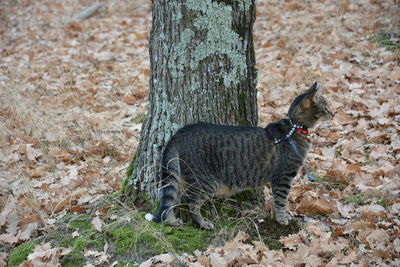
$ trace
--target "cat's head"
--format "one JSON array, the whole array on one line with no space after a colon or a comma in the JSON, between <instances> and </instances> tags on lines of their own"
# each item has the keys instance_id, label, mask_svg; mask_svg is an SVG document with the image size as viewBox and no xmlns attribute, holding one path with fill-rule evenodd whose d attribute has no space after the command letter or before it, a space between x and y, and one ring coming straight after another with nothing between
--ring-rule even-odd
<instances>
[{"instance_id":1,"label":"cat's head","mask_svg":"<svg viewBox=\"0 0 400 267\"><path fill-rule=\"evenodd\" d=\"M296 97L289 109L288 116L294 123L303 125L310 128L316 124L318 120L322 120L329 119L333 117L333 113L332 113L326 100L321 94L322 89L318 85L316 81L311 87L302 94Z\"/></svg>"}]
</instances>

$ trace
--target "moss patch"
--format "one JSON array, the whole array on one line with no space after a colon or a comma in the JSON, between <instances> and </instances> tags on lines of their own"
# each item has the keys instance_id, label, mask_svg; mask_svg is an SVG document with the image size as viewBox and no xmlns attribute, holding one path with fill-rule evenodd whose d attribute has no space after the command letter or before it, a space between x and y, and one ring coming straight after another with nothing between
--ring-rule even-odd
<instances>
[{"instance_id":1,"label":"moss patch","mask_svg":"<svg viewBox=\"0 0 400 267\"><path fill-rule=\"evenodd\" d=\"M141 262L152 256L168 252L172 252L180 254L184 252L190 253L197 249L201 250L205 249L213 233L198 229L189 224L182 227L171 227L164 224L148 222L144 220L144 213L136 213L132 218L132 223L124 224L118 221L111 223L105 228L105 232L111 239L115 248L116 255L118 255L117 260L122 261L132 260L132 254L136 262Z\"/></svg>"},{"instance_id":2,"label":"moss patch","mask_svg":"<svg viewBox=\"0 0 400 267\"><path fill-rule=\"evenodd\" d=\"M11 252L9 257L8 264L9 266L13 266L21 264L33 250L36 245L40 243L39 239L34 241L30 242L24 244L17 247Z\"/></svg>"},{"instance_id":3,"label":"moss patch","mask_svg":"<svg viewBox=\"0 0 400 267\"><path fill-rule=\"evenodd\" d=\"M400 33L388 32L379 32L373 39L373 41L377 42L380 45L384 47L389 50L393 51L396 50L400 50Z\"/></svg>"},{"instance_id":4,"label":"moss patch","mask_svg":"<svg viewBox=\"0 0 400 267\"><path fill-rule=\"evenodd\" d=\"M130 162L126 172L126 176L128 180L132 175L135 167L136 153L135 155L131 162Z\"/></svg>"},{"instance_id":5,"label":"moss patch","mask_svg":"<svg viewBox=\"0 0 400 267\"><path fill-rule=\"evenodd\" d=\"M144 113L139 113L132 119L132 123L139 124L143 123L144 122L146 118L146 114Z\"/></svg>"},{"instance_id":6,"label":"moss patch","mask_svg":"<svg viewBox=\"0 0 400 267\"><path fill-rule=\"evenodd\" d=\"M349 183L353 178L352 177L336 176L325 175L327 176L319 175L317 175L316 177L316 181L318 184L323 185L326 190L331 191L335 190L336 189L343 190Z\"/></svg>"},{"instance_id":7,"label":"moss patch","mask_svg":"<svg viewBox=\"0 0 400 267\"><path fill-rule=\"evenodd\" d=\"M250 235L250 240L258 240L263 241L272 249L281 248L279 238L296 232L300 230L300 224L293 220L288 226L281 226L275 223L264 211L259 197L260 192L253 190L238 195L235 199L213 200L208 206L204 206L205 216L211 219L215 226L215 231L203 231L194 226L188 219L184 219L185 225L181 227L171 227L164 224L148 222L144 219L145 213L111 204L112 199L104 197L103 206L114 206L101 216L104 223L103 231L99 232L92 227L91 220L95 215L94 211L99 210L99 206L94 204L93 212L89 214L68 214L58 221L56 230L37 240L20 246L10 254L9 266L20 264L39 242L51 242L52 247L60 247L71 248L71 252L60 259L62 266L83 266L93 260L84 256L85 249L103 251L106 243L108 248L106 253L112 256L109 262L119 261L124 266L135 266L153 256L163 253L192 253L196 250L204 251L209 245L219 246L234 238L239 231L244 231ZM72 232L79 232L79 236L72 237ZM181 212L181 216L185 216L185 212Z\"/></svg>"},{"instance_id":8,"label":"moss patch","mask_svg":"<svg viewBox=\"0 0 400 267\"><path fill-rule=\"evenodd\" d=\"M122 184L122 189L121 187L120 193L125 194L127 193L130 185L131 185L132 175L134 171L135 167L135 165L137 157L137 153L136 152L132 160L129 164L126 173L126 177Z\"/></svg>"},{"instance_id":9,"label":"moss patch","mask_svg":"<svg viewBox=\"0 0 400 267\"><path fill-rule=\"evenodd\" d=\"M367 197L362 193L358 194L350 194L347 198L345 202L348 203L356 203L360 205L366 204L367 200Z\"/></svg>"}]
</instances>

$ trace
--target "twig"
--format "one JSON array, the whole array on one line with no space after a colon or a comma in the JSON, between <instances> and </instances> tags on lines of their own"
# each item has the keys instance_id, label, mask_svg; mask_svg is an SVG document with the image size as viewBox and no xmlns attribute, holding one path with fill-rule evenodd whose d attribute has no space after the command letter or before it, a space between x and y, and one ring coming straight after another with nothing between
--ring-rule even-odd
<instances>
[{"instance_id":1,"label":"twig","mask_svg":"<svg viewBox=\"0 0 400 267\"><path fill-rule=\"evenodd\" d=\"M65 24L67 24L73 22L77 20L83 20L88 18L98 11L98 10L104 6L104 4L102 3L97 3L83 11L76 16L72 19Z\"/></svg>"}]
</instances>

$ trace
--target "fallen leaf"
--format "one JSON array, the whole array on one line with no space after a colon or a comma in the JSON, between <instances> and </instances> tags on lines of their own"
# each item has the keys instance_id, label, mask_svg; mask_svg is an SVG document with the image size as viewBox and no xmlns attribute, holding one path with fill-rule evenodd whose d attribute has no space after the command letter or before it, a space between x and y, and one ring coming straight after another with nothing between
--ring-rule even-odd
<instances>
[{"instance_id":1,"label":"fallen leaf","mask_svg":"<svg viewBox=\"0 0 400 267\"><path fill-rule=\"evenodd\" d=\"M75 231L70 235L74 238L80 236L79 232L77 231Z\"/></svg>"},{"instance_id":2,"label":"fallen leaf","mask_svg":"<svg viewBox=\"0 0 400 267\"><path fill-rule=\"evenodd\" d=\"M369 246L374 249L385 249L386 247L385 245L389 238L389 236L385 231L380 229L375 229L377 230L374 230L369 234L365 238Z\"/></svg>"},{"instance_id":3,"label":"fallen leaf","mask_svg":"<svg viewBox=\"0 0 400 267\"><path fill-rule=\"evenodd\" d=\"M19 234L19 239L25 241L30 239L33 232L38 228L38 224L35 222L31 223L30 223L24 226L20 235Z\"/></svg>"},{"instance_id":4,"label":"fallen leaf","mask_svg":"<svg viewBox=\"0 0 400 267\"><path fill-rule=\"evenodd\" d=\"M43 155L43 153L41 151L32 147L32 144L27 144L26 147L26 155L28 160L33 161L37 161L35 160Z\"/></svg>"},{"instance_id":5,"label":"fallen leaf","mask_svg":"<svg viewBox=\"0 0 400 267\"><path fill-rule=\"evenodd\" d=\"M284 246L285 247L292 250L297 250L295 249L299 246L298 245L303 243L303 241L300 235L298 234L292 234L285 237L284 237L279 240Z\"/></svg>"},{"instance_id":6,"label":"fallen leaf","mask_svg":"<svg viewBox=\"0 0 400 267\"><path fill-rule=\"evenodd\" d=\"M91 221L92 224L95 229L100 232L102 231L102 228L104 224L102 220L98 217L100 216L95 216L97 217L94 217Z\"/></svg>"},{"instance_id":7,"label":"fallen leaf","mask_svg":"<svg viewBox=\"0 0 400 267\"><path fill-rule=\"evenodd\" d=\"M337 209L334 203L324 198L313 199L309 199L303 198L298 205L296 209L296 212L303 214L310 215L318 215L316 214L325 215L331 214L337 212Z\"/></svg>"},{"instance_id":8,"label":"fallen leaf","mask_svg":"<svg viewBox=\"0 0 400 267\"><path fill-rule=\"evenodd\" d=\"M50 243L43 243L45 244L40 244L36 245L33 251L27 256L27 260L23 262L24 267L25 266L31 264L35 266L47 267L60 266L59 258L71 252L71 249L65 248L52 248Z\"/></svg>"}]
</instances>

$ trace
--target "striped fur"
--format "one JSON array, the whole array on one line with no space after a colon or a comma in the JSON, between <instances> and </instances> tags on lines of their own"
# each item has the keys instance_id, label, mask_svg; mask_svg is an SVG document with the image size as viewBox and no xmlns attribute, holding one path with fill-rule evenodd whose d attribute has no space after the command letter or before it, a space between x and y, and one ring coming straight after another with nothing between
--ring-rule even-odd
<instances>
[{"instance_id":1,"label":"striped fur","mask_svg":"<svg viewBox=\"0 0 400 267\"><path fill-rule=\"evenodd\" d=\"M172 208L181 200L189 205L193 220L203 229L209 230L213 229L213 224L205 220L200 213L200 207L208 199L215 197L225 197L247 189L254 188L268 183L272 184L275 220L280 224L287 225L289 217L286 211L287 199L293 180L300 168L310 146L309 140L303 135L295 133L292 138L297 142L302 158L298 158L287 141L277 146L273 141L267 130L261 127L239 126L227 126L204 123L198 123L183 127L173 136L164 149L161 162L160 205L157 213L152 220L157 222L164 221L171 225L182 225L182 221L176 218ZM318 88L315 84L295 100L290 108L290 118L294 121L308 127L313 127L318 119L332 115L326 102L320 94ZM278 132L287 133L291 127L288 119L283 119L266 128Z\"/></svg>"}]
</instances>

